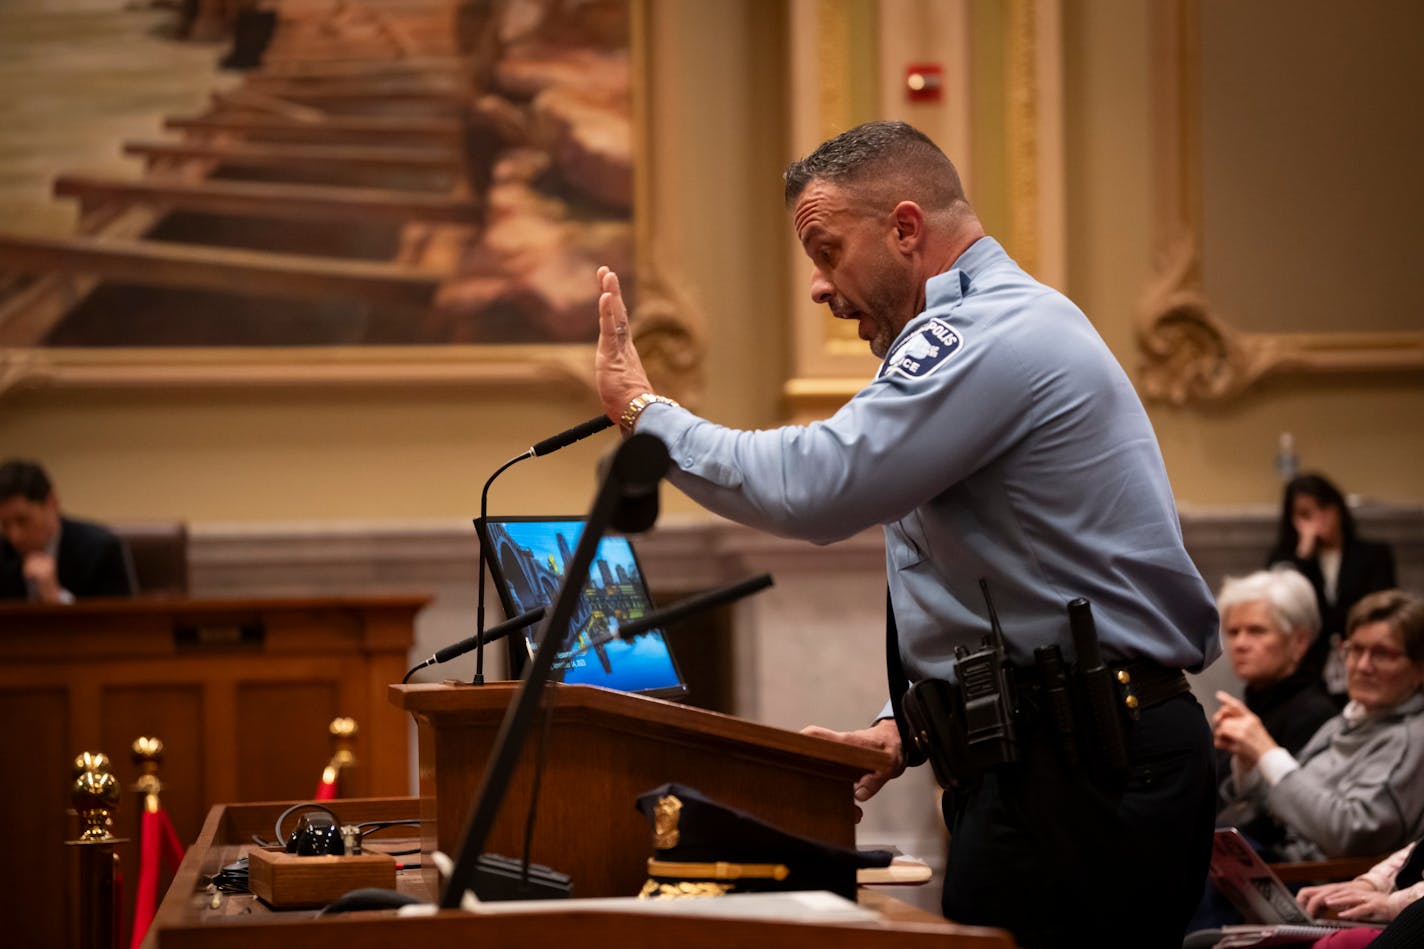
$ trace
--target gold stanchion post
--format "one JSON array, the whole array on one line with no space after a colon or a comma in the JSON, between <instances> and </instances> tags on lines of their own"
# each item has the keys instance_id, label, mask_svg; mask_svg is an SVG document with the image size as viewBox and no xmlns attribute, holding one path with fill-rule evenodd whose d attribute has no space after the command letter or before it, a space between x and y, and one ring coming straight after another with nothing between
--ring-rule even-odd
<instances>
[{"instance_id":1,"label":"gold stanchion post","mask_svg":"<svg viewBox=\"0 0 1424 949\"><path fill-rule=\"evenodd\" d=\"M164 744L158 737L138 737L131 746L132 760L139 770L139 775L132 788L134 792L142 796L144 812L154 813L161 809L159 795L164 787L157 773L164 759Z\"/></svg>"},{"instance_id":2,"label":"gold stanchion post","mask_svg":"<svg viewBox=\"0 0 1424 949\"><path fill-rule=\"evenodd\" d=\"M112 834L113 814L117 810L120 794L119 782L111 772L109 758L102 753L84 752L75 758L71 800L81 824L78 839L65 842L77 849L79 861L79 929L81 949L116 949L119 927L116 887L117 860L114 846L127 841Z\"/></svg>"},{"instance_id":3,"label":"gold stanchion post","mask_svg":"<svg viewBox=\"0 0 1424 949\"><path fill-rule=\"evenodd\" d=\"M353 748L358 729L356 721L349 717L339 717L332 720L329 727L333 750L332 756L322 775L322 783L336 789L336 793L340 792L340 782L342 775L350 772L357 764Z\"/></svg>"}]
</instances>

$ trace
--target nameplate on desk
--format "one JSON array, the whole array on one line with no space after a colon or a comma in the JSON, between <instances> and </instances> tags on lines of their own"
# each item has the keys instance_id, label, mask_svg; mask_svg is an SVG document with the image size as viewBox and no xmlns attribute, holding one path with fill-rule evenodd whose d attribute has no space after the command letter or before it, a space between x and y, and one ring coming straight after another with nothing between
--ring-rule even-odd
<instances>
[{"instance_id":1,"label":"nameplate on desk","mask_svg":"<svg viewBox=\"0 0 1424 949\"><path fill-rule=\"evenodd\" d=\"M173 627L174 646L181 650L204 649L259 649L265 641L265 627L261 620L252 620L211 618L198 621L175 620Z\"/></svg>"}]
</instances>

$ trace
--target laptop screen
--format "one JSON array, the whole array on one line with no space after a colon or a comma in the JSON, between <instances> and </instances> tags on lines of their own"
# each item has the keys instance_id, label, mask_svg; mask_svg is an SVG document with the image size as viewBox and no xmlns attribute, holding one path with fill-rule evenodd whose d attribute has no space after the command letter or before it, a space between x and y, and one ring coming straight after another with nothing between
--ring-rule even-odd
<instances>
[{"instance_id":1,"label":"laptop screen","mask_svg":"<svg viewBox=\"0 0 1424 949\"><path fill-rule=\"evenodd\" d=\"M621 535L607 534L601 539L553 673L555 680L663 697L681 697L687 690L662 631L656 629L627 643L617 637L617 624L646 615L653 605L631 541ZM489 568L507 617L542 606L551 606L563 581L566 564L571 560L585 525L581 517L489 517L480 532ZM534 639L541 623L523 631L524 650L511 646L512 667L517 675L537 645Z\"/></svg>"}]
</instances>

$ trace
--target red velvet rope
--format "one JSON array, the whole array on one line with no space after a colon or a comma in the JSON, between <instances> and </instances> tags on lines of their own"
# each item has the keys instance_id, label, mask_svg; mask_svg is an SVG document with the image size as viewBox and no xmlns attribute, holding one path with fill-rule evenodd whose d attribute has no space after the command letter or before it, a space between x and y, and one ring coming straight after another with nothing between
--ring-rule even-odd
<instances>
[{"instance_id":1,"label":"red velvet rope","mask_svg":"<svg viewBox=\"0 0 1424 949\"><path fill-rule=\"evenodd\" d=\"M130 949L138 949L151 923L156 910L160 869L160 863L167 864L170 870L176 870L183 857L184 852L170 818L164 810L151 811L145 808L141 822L139 870L133 928Z\"/></svg>"}]
</instances>

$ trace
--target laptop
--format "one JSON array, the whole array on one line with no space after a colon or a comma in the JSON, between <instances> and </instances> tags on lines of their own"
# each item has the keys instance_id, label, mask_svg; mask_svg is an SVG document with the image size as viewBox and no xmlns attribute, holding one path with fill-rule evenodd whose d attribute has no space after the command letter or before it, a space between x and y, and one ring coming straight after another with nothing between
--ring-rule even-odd
<instances>
[{"instance_id":1,"label":"laptop","mask_svg":"<svg viewBox=\"0 0 1424 949\"><path fill-rule=\"evenodd\" d=\"M1222 931L1229 933L1266 928L1276 930L1277 935L1308 935L1316 929L1320 935L1343 928L1383 928L1383 924L1357 921L1313 918L1306 914L1291 892L1236 828L1219 828L1214 831L1213 848L1209 872L1209 879L1237 910L1247 925L1243 927L1229 926Z\"/></svg>"},{"instance_id":2,"label":"laptop","mask_svg":"<svg viewBox=\"0 0 1424 949\"><path fill-rule=\"evenodd\" d=\"M688 691L663 631L657 628L627 643L616 636L619 623L645 616L654 606L631 540L621 535L605 534L601 539L564 644L556 660L552 677L565 683L589 685L662 698L683 698ZM489 517L476 525L486 552L487 563L506 617L553 603L586 523L582 516L532 517ZM512 674L519 675L538 644L535 638L543 622L518 633L509 650Z\"/></svg>"}]
</instances>

